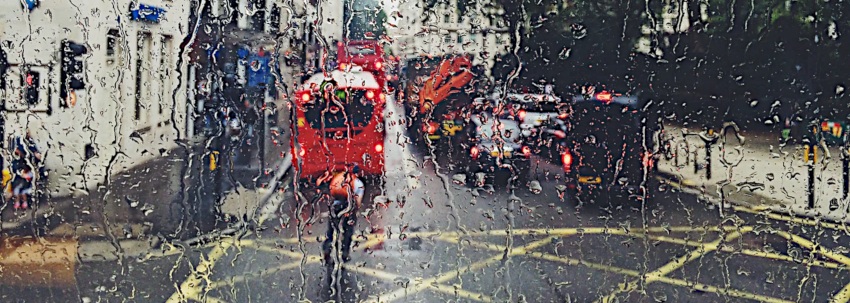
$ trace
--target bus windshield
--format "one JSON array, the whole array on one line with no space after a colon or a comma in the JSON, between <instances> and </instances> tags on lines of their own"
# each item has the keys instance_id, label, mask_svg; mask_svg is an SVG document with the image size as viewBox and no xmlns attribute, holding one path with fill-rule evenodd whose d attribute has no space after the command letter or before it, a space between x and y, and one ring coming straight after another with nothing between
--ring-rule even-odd
<instances>
[{"instance_id":1,"label":"bus windshield","mask_svg":"<svg viewBox=\"0 0 850 303\"><path fill-rule=\"evenodd\" d=\"M370 55L375 55L376 51L372 45L349 45L347 49L347 53L349 56Z\"/></svg>"},{"instance_id":2,"label":"bus windshield","mask_svg":"<svg viewBox=\"0 0 850 303\"><path fill-rule=\"evenodd\" d=\"M366 97L366 91L349 89L347 98L340 98L338 102L343 104L344 111L338 103L322 98L315 102L305 104L305 117L310 128L319 129L347 128L346 123L347 121L351 127L360 128L368 126L374 111L374 102Z\"/></svg>"}]
</instances>

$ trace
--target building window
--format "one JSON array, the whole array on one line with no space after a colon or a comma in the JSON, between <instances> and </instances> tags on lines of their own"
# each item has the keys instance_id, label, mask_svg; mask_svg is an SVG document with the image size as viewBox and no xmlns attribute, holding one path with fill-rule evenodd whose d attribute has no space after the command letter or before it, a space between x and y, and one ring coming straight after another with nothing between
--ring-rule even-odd
<instances>
[{"instance_id":1,"label":"building window","mask_svg":"<svg viewBox=\"0 0 850 303\"><path fill-rule=\"evenodd\" d=\"M149 98L150 82L150 66L151 44L151 33L138 33L136 64L134 115L134 119L138 121L145 121L147 116L144 112L143 98Z\"/></svg>"},{"instance_id":2,"label":"building window","mask_svg":"<svg viewBox=\"0 0 850 303\"><path fill-rule=\"evenodd\" d=\"M451 43L452 39L451 40L451 35L446 35L444 38L444 43L448 44Z\"/></svg>"},{"instance_id":3,"label":"building window","mask_svg":"<svg viewBox=\"0 0 850 303\"><path fill-rule=\"evenodd\" d=\"M172 52L173 44L173 37L169 35L163 35L161 40L160 69L160 79L162 86L162 90L161 92L162 96L159 105L159 113L163 115L164 109L164 104L165 100L169 100L172 92L172 68L173 70L172 62L173 56Z\"/></svg>"},{"instance_id":4,"label":"building window","mask_svg":"<svg viewBox=\"0 0 850 303\"><path fill-rule=\"evenodd\" d=\"M113 65L117 63L118 65L123 66L122 55L123 57L123 43L121 40L121 33L116 29L110 29L107 34L106 53L106 61L107 65Z\"/></svg>"},{"instance_id":5,"label":"building window","mask_svg":"<svg viewBox=\"0 0 850 303\"><path fill-rule=\"evenodd\" d=\"M462 44L463 42L463 36L462 34L458 34L457 38L457 42L458 44Z\"/></svg>"},{"instance_id":6,"label":"building window","mask_svg":"<svg viewBox=\"0 0 850 303\"><path fill-rule=\"evenodd\" d=\"M281 20L281 9L277 4L273 4L271 9L269 22L270 24L269 32L273 33L277 33L280 32L281 28L280 22Z\"/></svg>"},{"instance_id":7,"label":"building window","mask_svg":"<svg viewBox=\"0 0 850 303\"><path fill-rule=\"evenodd\" d=\"M497 34L495 35L496 39L496 44L499 44L500 45L504 43L503 38L504 37L500 34Z\"/></svg>"},{"instance_id":8,"label":"building window","mask_svg":"<svg viewBox=\"0 0 850 303\"><path fill-rule=\"evenodd\" d=\"M450 15L448 14L444 14L443 23L447 24L450 23Z\"/></svg>"}]
</instances>

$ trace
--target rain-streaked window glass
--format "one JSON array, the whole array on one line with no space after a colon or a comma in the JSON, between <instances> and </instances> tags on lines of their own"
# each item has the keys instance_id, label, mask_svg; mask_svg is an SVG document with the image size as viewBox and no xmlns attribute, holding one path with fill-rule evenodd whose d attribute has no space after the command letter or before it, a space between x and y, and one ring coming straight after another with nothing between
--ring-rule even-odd
<instances>
[{"instance_id":1,"label":"rain-streaked window glass","mask_svg":"<svg viewBox=\"0 0 850 303\"><path fill-rule=\"evenodd\" d=\"M432 0L177 0L49 1L23 0L0 2L0 302L850 302L850 108L848 104L850 3L845 1L787 0L742 1Z\"/></svg>"}]
</instances>

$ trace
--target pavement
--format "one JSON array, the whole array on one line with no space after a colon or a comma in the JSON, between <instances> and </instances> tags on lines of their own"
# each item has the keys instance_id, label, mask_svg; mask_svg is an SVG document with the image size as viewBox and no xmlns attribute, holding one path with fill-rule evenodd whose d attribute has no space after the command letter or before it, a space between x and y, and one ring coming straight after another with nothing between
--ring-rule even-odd
<instances>
[{"instance_id":1,"label":"pavement","mask_svg":"<svg viewBox=\"0 0 850 303\"><path fill-rule=\"evenodd\" d=\"M698 134L699 130L678 126L667 126L673 149L669 159L664 156L659 163L659 173L686 186L727 202L762 209L837 222L848 222L850 218L850 205L844 195L844 179L839 149L835 147L819 148L816 159L811 151L807 163L806 146L798 144L781 144L778 137L761 134L743 134L744 144L736 138L731 128L725 142L721 139L711 145L711 178L708 178L705 142L695 135L682 134ZM814 164L814 207L809 206L809 168Z\"/></svg>"},{"instance_id":2,"label":"pavement","mask_svg":"<svg viewBox=\"0 0 850 303\"><path fill-rule=\"evenodd\" d=\"M358 213L352 261L341 265L323 264L320 246L328 224L326 210L295 199L291 187L283 187L273 209L278 210L259 228L195 243L167 242L133 255L101 260L80 257L86 249L112 242L24 237L0 244L0 301L5 302L296 302L473 302L848 302L850 298L849 249L850 235L843 224L777 212L739 202L723 208L718 198L682 179L664 173L646 178L649 195L635 198L613 192L580 200L565 194L559 167L535 156L534 185L511 189L500 179L483 189L452 183L451 157L409 143L398 106L388 106L387 167L385 183L367 187L367 203ZM258 196L245 189L245 199ZM27 276L22 273L52 273Z\"/></svg>"}]
</instances>

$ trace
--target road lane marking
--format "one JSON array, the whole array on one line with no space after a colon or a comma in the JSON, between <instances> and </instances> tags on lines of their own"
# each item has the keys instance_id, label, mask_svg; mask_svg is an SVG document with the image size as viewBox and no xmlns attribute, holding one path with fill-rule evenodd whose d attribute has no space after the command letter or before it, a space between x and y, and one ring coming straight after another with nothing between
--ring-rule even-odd
<instances>
[{"instance_id":1,"label":"road lane marking","mask_svg":"<svg viewBox=\"0 0 850 303\"><path fill-rule=\"evenodd\" d=\"M735 239L747 232L752 231L753 227L745 226L738 231L734 231L710 243L704 245L683 255L651 272L639 277L644 281L644 285L651 283L682 267L688 263L710 252L718 249L720 244L724 242L730 241ZM638 281L634 281L627 284L621 283L615 291L607 296L595 301L605 303L613 302L619 294L636 290L639 286Z\"/></svg>"},{"instance_id":2,"label":"road lane marking","mask_svg":"<svg viewBox=\"0 0 850 303\"><path fill-rule=\"evenodd\" d=\"M479 269L501 260L505 257L505 254L497 254L497 255L469 265L462 268L441 274L435 277L418 281L411 287L398 289L395 291L378 295L376 299L372 299L365 302L379 303L386 303L412 295L430 287L431 284L444 283L457 277L461 274ZM523 254L551 242L554 236L551 236L544 239L533 242L525 246L512 249L509 254L511 256Z\"/></svg>"},{"instance_id":3,"label":"road lane marking","mask_svg":"<svg viewBox=\"0 0 850 303\"><path fill-rule=\"evenodd\" d=\"M819 245L814 243L807 239L784 231L772 231L775 233L803 247L831 259L850 267L850 257L832 251ZM836 293L830 301L834 303L845 303L850 301L850 283Z\"/></svg>"},{"instance_id":4,"label":"road lane marking","mask_svg":"<svg viewBox=\"0 0 850 303\"><path fill-rule=\"evenodd\" d=\"M229 279L221 280L209 283L207 288L210 290L216 289L225 286L232 286L238 283L242 283L249 280L297 268L301 265L301 260L291 262L282 264L276 267L270 268L257 272L233 276ZM305 264L311 264L320 263L322 259L320 256L308 256Z\"/></svg>"},{"instance_id":5,"label":"road lane marking","mask_svg":"<svg viewBox=\"0 0 850 303\"><path fill-rule=\"evenodd\" d=\"M173 303L184 302L189 298L193 298L200 297L200 294L203 289L203 282L210 283L209 278L212 273L212 268L219 259L226 255L228 249L238 242L233 237L219 242L207 256L205 259L201 253L201 260L198 265L194 267L187 278L168 299L165 303Z\"/></svg>"},{"instance_id":6,"label":"road lane marking","mask_svg":"<svg viewBox=\"0 0 850 303\"><path fill-rule=\"evenodd\" d=\"M209 290L216 289L228 285L232 285L246 281L250 279L256 278L296 268L300 266L303 254L274 246L269 246L267 241L260 241L248 239L238 241L239 245L247 248L280 254L298 260L275 267L266 269L259 272L245 274L233 276L229 279L212 282L209 282L207 288ZM361 245L352 248L353 251L361 251L367 249L372 246L383 241L383 238L377 237L365 242ZM308 255L306 259L306 264L313 264L322 262L322 257L318 255Z\"/></svg>"},{"instance_id":7,"label":"road lane marking","mask_svg":"<svg viewBox=\"0 0 850 303\"><path fill-rule=\"evenodd\" d=\"M740 250L730 247L725 246L718 249L721 251L731 253L740 253L746 255L783 261L833 269L850 269L850 266L831 262L816 260L812 261L806 260L796 260L789 256L780 254L748 249L740 249ZM633 237L643 238L645 237L649 239L668 243L699 247L707 244L706 243L697 241L676 238L663 236L657 236L651 235L647 236L642 234L634 234Z\"/></svg>"},{"instance_id":8,"label":"road lane marking","mask_svg":"<svg viewBox=\"0 0 850 303\"><path fill-rule=\"evenodd\" d=\"M431 289L448 294L453 294L459 297L472 300L479 302L495 302L492 298L483 294L467 291L461 288L443 284L433 284L428 285ZM344 265L345 269L349 271L359 273L377 278L388 281L393 282L402 277L398 275L377 269L356 266Z\"/></svg>"},{"instance_id":9,"label":"road lane marking","mask_svg":"<svg viewBox=\"0 0 850 303\"><path fill-rule=\"evenodd\" d=\"M206 297L195 297L191 299L198 302L209 303L228 303L225 300L213 297L208 296Z\"/></svg>"},{"instance_id":10,"label":"road lane marking","mask_svg":"<svg viewBox=\"0 0 850 303\"><path fill-rule=\"evenodd\" d=\"M775 303L788 303L793 302L732 289L724 288L720 288L708 285L675 278L663 277L659 277L657 281L673 285L687 287L702 291L728 295L729 296ZM574 266L581 265L593 269L639 278L641 274L639 271L577 259L549 254L540 252L530 252L522 256L562 263L567 265ZM495 251L502 251L506 248L501 245L478 241L464 240L465 243L471 246L486 248ZM445 241L445 238L440 239Z\"/></svg>"}]
</instances>

